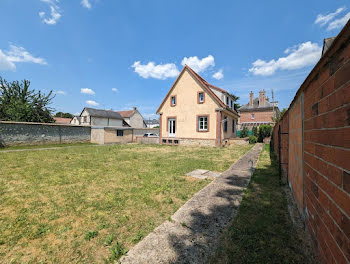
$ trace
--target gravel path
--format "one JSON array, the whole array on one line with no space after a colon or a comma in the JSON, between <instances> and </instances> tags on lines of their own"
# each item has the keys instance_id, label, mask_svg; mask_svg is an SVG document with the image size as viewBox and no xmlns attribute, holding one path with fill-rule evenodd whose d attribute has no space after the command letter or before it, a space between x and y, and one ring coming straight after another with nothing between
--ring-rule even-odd
<instances>
[{"instance_id":1,"label":"gravel path","mask_svg":"<svg viewBox=\"0 0 350 264\"><path fill-rule=\"evenodd\" d=\"M242 199L243 192L250 180L251 171L251 164L255 169L263 144L256 144L253 148L227 170L188 201L171 217L171 221L166 221L158 227L130 250L121 260L122 263L206 263L208 258L212 255L222 231L232 219Z\"/></svg>"}]
</instances>

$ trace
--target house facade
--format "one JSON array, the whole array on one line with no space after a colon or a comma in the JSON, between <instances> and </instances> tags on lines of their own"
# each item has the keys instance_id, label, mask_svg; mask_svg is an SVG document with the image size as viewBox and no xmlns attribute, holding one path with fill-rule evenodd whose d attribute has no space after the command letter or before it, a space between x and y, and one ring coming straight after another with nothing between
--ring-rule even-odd
<instances>
[{"instance_id":1,"label":"house facade","mask_svg":"<svg viewBox=\"0 0 350 264\"><path fill-rule=\"evenodd\" d=\"M135 106L132 110L122 111L117 111L123 118L127 124L131 127L136 128L145 128L147 127L145 122L142 116Z\"/></svg>"},{"instance_id":2,"label":"house facade","mask_svg":"<svg viewBox=\"0 0 350 264\"><path fill-rule=\"evenodd\" d=\"M110 110L104 110L85 107L81 113L80 116L76 116L71 120L71 124L78 125L87 126L112 127L121 127L125 126L125 123L122 116L117 112Z\"/></svg>"},{"instance_id":3,"label":"house facade","mask_svg":"<svg viewBox=\"0 0 350 264\"><path fill-rule=\"evenodd\" d=\"M276 101L270 102L269 98L265 96L266 94L265 90L260 90L258 98L254 98L253 92L250 92L250 98L249 103L242 106L238 111L240 116L239 123L239 129L246 127L250 130L255 126L257 127L261 125L274 125L273 118L279 113L278 102Z\"/></svg>"},{"instance_id":4,"label":"house facade","mask_svg":"<svg viewBox=\"0 0 350 264\"><path fill-rule=\"evenodd\" d=\"M159 120L157 119L154 119L150 120L145 120L145 121L147 128L154 128L159 127Z\"/></svg>"},{"instance_id":5,"label":"house facade","mask_svg":"<svg viewBox=\"0 0 350 264\"><path fill-rule=\"evenodd\" d=\"M178 77L163 100L157 111L160 116L160 140L161 144L170 144L197 145L220 146L224 144L228 139L236 137L236 128L239 116L234 109L234 100L227 91L210 84L189 67L185 65Z\"/></svg>"}]
</instances>

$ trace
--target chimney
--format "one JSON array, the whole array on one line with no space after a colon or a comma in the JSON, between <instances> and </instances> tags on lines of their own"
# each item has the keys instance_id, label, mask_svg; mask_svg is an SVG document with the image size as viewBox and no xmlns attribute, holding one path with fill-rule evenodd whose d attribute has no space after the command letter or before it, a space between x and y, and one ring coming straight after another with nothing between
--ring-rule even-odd
<instances>
[{"instance_id":1,"label":"chimney","mask_svg":"<svg viewBox=\"0 0 350 264\"><path fill-rule=\"evenodd\" d=\"M250 93L250 97L249 106L251 106L252 108L253 104L253 92L251 91Z\"/></svg>"},{"instance_id":2,"label":"chimney","mask_svg":"<svg viewBox=\"0 0 350 264\"><path fill-rule=\"evenodd\" d=\"M265 90L261 90L259 93L259 107L264 107L265 105L265 98L266 100L265 94Z\"/></svg>"},{"instance_id":3,"label":"chimney","mask_svg":"<svg viewBox=\"0 0 350 264\"><path fill-rule=\"evenodd\" d=\"M137 109L137 107L133 107L133 110L136 111Z\"/></svg>"},{"instance_id":4,"label":"chimney","mask_svg":"<svg viewBox=\"0 0 350 264\"><path fill-rule=\"evenodd\" d=\"M267 101L269 102L269 97L267 95L266 100Z\"/></svg>"}]
</instances>

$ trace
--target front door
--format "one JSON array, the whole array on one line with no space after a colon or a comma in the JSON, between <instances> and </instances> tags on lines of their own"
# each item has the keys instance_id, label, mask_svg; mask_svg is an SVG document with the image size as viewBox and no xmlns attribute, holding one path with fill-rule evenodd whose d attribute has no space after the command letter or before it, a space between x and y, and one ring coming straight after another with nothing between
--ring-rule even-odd
<instances>
[{"instance_id":1,"label":"front door","mask_svg":"<svg viewBox=\"0 0 350 264\"><path fill-rule=\"evenodd\" d=\"M176 124L175 119L171 118L169 119L168 120L169 136L170 137L175 137L176 128Z\"/></svg>"}]
</instances>

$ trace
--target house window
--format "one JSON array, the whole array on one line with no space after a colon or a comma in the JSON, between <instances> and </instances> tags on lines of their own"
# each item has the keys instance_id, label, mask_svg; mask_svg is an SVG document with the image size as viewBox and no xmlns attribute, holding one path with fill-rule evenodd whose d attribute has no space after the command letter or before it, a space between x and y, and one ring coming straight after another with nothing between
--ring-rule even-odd
<instances>
[{"instance_id":1,"label":"house window","mask_svg":"<svg viewBox=\"0 0 350 264\"><path fill-rule=\"evenodd\" d=\"M203 92L199 92L198 95L198 103L204 103L204 93Z\"/></svg>"},{"instance_id":2,"label":"house window","mask_svg":"<svg viewBox=\"0 0 350 264\"><path fill-rule=\"evenodd\" d=\"M117 136L119 136L123 137L123 132L125 131L121 130L117 130Z\"/></svg>"},{"instance_id":3,"label":"house window","mask_svg":"<svg viewBox=\"0 0 350 264\"><path fill-rule=\"evenodd\" d=\"M166 139L162 139L163 144L166 144L167 142L167 140Z\"/></svg>"},{"instance_id":4,"label":"house window","mask_svg":"<svg viewBox=\"0 0 350 264\"><path fill-rule=\"evenodd\" d=\"M236 132L235 131L235 121L233 118L232 123L232 133Z\"/></svg>"},{"instance_id":5,"label":"house window","mask_svg":"<svg viewBox=\"0 0 350 264\"><path fill-rule=\"evenodd\" d=\"M198 119L198 131L208 131L208 116L199 116Z\"/></svg>"},{"instance_id":6,"label":"house window","mask_svg":"<svg viewBox=\"0 0 350 264\"><path fill-rule=\"evenodd\" d=\"M231 105L230 105L232 109L233 107L233 100L231 100Z\"/></svg>"},{"instance_id":7,"label":"house window","mask_svg":"<svg viewBox=\"0 0 350 264\"><path fill-rule=\"evenodd\" d=\"M86 123L87 121L87 117L85 115L83 118L83 122Z\"/></svg>"},{"instance_id":8,"label":"house window","mask_svg":"<svg viewBox=\"0 0 350 264\"><path fill-rule=\"evenodd\" d=\"M253 114L251 114L251 119L254 119L255 117L255 115Z\"/></svg>"},{"instance_id":9,"label":"house window","mask_svg":"<svg viewBox=\"0 0 350 264\"><path fill-rule=\"evenodd\" d=\"M174 140L174 144L178 145L179 143L179 141L178 140Z\"/></svg>"},{"instance_id":10,"label":"house window","mask_svg":"<svg viewBox=\"0 0 350 264\"><path fill-rule=\"evenodd\" d=\"M228 122L227 117L225 117L224 120L224 132L227 132Z\"/></svg>"},{"instance_id":11,"label":"house window","mask_svg":"<svg viewBox=\"0 0 350 264\"><path fill-rule=\"evenodd\" d=\"M229 97L227 95L226 100L226 105L229 105Z\"/></svg>"},{"instance_id":12,"label":"house window","mask_svg":"<svg viewBox=\"0 0 350 264\"><path fill-rule=\"evenodd\" d=\"M171 106L175 106L176 104L176 96L172 96L171 99Z\"/></svg>"},{"instance_id":13,"label":"house window","mask_svg":"<svg viewBox=\"0 0 350 264\"><path fill-rule=\"evenodd\" d=\"M169 139L168 142L168 144L172 144L173 142L173 140Z\"/></svg>"}]
</instances>

